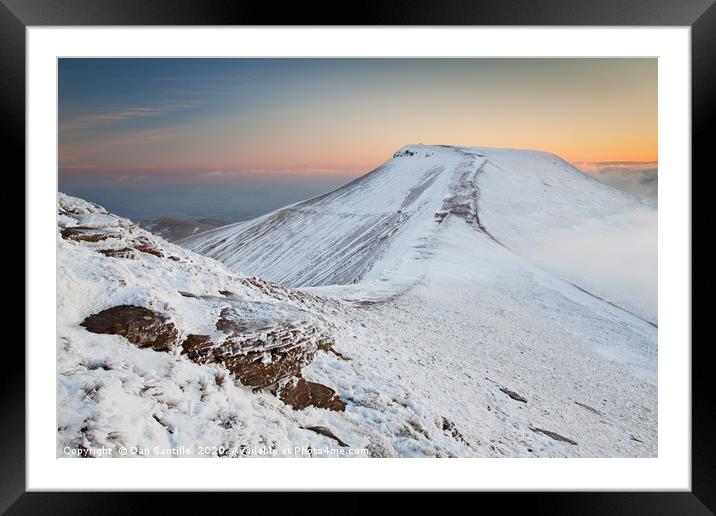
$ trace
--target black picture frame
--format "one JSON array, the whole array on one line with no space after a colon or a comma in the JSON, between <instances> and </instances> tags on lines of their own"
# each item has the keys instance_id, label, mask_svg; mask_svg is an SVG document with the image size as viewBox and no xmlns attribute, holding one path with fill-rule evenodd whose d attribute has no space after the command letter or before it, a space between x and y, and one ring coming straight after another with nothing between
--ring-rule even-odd
<instances>
[{"instance_id":1,"label":"black picture frame","mask_svg":"<svg viewBox=\"0 0 716 516\"><path fill-rule=\"evenodd\" d=\"M692 168L706 168L716 116L714 90L716 82L716 7L713 0L472 0L395 0L388 2L365 2L348 7L336 2L325 5L214 0L0 0L0 123L4 128L6 166L23 171L25 166L25 28L31 26L132 25L462 25L691 26L692 62ZM688 492L542 493L485 493L480 496L500 503L503 511L517 505L528 506L531 513L568 514L712 514L716 509L716 452L713 410L716 390L708 382L713 367L708 358L709 339L692 345L692 490ZM0 463L0 509L10 514L123 514L147 507L147 493L25 492L25 361L21 353L0 375L3 414L0 420L0 443L3 447ZM163 511L190 507L190 494L171 493L162 495ZM363 494L341 494L340 510L358 511L366 507ZM301 508L295 500L272 494L270 503L277 508L290 507L293 513ZM231 493L210 493L213 503L227 500ZM423 505L423 497L415 493L406 503ZM331 507L332 500L322 498L321 506ZM19 244L13 258L19 262ZM690 341L676 344L689 347ZM319 512L309 505L307 511Z\"/></svg>"}]
</instances>

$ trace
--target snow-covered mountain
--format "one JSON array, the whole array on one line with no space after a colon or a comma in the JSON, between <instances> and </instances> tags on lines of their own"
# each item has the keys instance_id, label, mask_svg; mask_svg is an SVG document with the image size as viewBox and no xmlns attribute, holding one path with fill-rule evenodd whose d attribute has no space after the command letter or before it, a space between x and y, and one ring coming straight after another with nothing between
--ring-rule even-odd
<instances>
[{"instance_id":1,"label":"snow-covered mountain","mask_svg":"<svg viewBox=\"0 0 716 516\"><path fill-rule=\"evenodd\" d=\"M421 257L435 247L435 239L450 232L445 220L462 220L482 236L551 270L560 260L542 259L544 244L557 245L577 235L621 229L632 220L657 216L654 207L635 197L598 182L555 155L541 152L499 149L412 145L398 149L393 158L368 174L333 192L277 210L261 217L208 231L181 242L188 248L221 261L232 268L292 287L339 285L380 281L396 287L414 284L413 274L423 274ZM652 321L656 319L656 306L615 284L610 285L570 269L568 279L587 291L610 298Z\"/></svg>"},{"instance_id":2,"label":"snow-covered mountain","mask_svg":"<svg viewBox=\"0 0 716 516\"><path fill-rule=\"evenodd\" d=\"M88 202L59 196L58 263L58 455L64 446L216 446L230 455L247 447L365 450L369 456L518 456L655 456L657 438L656 355L657 357L656 298L629 282L605 281L605 271L587 260L610 263L639 239L621 237L614 246L609 235L630 229L632 221L655 220L656 208L588 177L554 155L529 151L413 145L402 148L383 166L336 191L278 210L257 219L208 231L179 248Z\"/></svg>"}]
</instances>

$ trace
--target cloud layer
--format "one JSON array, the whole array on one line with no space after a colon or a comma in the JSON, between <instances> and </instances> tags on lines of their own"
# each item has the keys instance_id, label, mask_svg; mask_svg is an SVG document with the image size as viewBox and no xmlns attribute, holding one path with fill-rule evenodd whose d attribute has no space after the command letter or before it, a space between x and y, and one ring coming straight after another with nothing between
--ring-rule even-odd
<instances>
[{"instance_id":1,"label":"cloud layer","mask_svg":"<svg viewBox=\"0 0 716 516\"><path fill-rule=\"evenodd\" d=\"M658 202L658 162L652 161L607 161L605 162L577 162L577 166L586 173L607 184L654 202Z\"/></svg>"},{"instance_id":2,"label":"cloud layer","mask_svg":"<svg viewBox=\"0 0 716 516\"><path fill-rule=\"evenodd\" d=\"M615 218L607 223L599 222L554 232L541 238L539 242L535 242L530 256L547 269L555 271L584 288L637 313L653 321L657 319L658 277L658 219L657 210L653 209Z\"/></svg>"}]
</instances>

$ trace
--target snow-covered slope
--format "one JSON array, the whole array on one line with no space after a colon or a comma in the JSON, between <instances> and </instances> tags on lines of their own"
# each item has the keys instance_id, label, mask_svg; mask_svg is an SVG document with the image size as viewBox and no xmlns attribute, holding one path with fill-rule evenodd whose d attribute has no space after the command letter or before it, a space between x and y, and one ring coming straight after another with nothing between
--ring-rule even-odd
<instances>
[{"instance_id":1,"label":"snow-covered slope","mask_svg":"<svg viewBox=\"0 0 716 516\"><path fill-rule=\"evenodd\" d=\"M196 457L203 446L209 456L250 454L253 446L283 447L329 445L333 440L310 429L332 417L325 413L344 409L330 387L304 381L301 370L318 354L333 353L333 326L322 314L335 304L232 272L218 262L175 246L94 204L59 193L58 207L57 330L57 370L58 456L118 456L119 450L146 450L149 456L187 447ZM294 384L320 391L317 395L296 399Z\"/></svg>"},{"instance_id":2,"label":"snow-covered slope","mask_svg":"<svg viewBox=\"0 0 716 516\"><path fill-rule=\"evenodd\" d=\"M657 217L654 207L631 195L600 183L554 155L541 152L504 149L411 145L399 149L391 159L370 173L335 191L273 212L256 219L211 230L182 242L186 247L219 260L232 268L289 286L298 287L349 284L379 279L390 282L393 287L404 286L396 271L407 272L403 266L411 256L425 252L429 241L445 229L441 224L445 218L458 217L498 243L554 272L587 291L609 299L651 321L656 319L656 304L618 281L609 283L579 272L579 268L563 267L563 261L546 256L545 247L553 251L580 236L623 229L631 220ZM601 248L598 253L607 256L616 249Z\"/></svg>"},{"instance_id":3,"label":"snow-covered slope","mask_svg":"<svg viewBox=\"0 0 716 516\"><path fill-rule=\"evenodd\" d=\"M381 421L394 410L384 391L394 381L407 390L421 412L430 406L461 428L466 441L482 443L481 452L473 448L468 455L654 455L656 443L657 306L656 301L656 210L653 205L594 180L555 155L542 152L500 149L412 145L401 148L381 167L338 190L249 221L213 230L191 239L186 245L233 267L316 294L354 302L355 309L338 333L336 344L370 366L336 371L317 360L309 368L316 378L333 381L342 389L376 389L373 398L382 400ZM535 427L580 437L578 446L564 445L548 437L537 448L519 443L535 442ZM503 394L515 391L528 400L525 404Z\"/></svg>"},{"instance_id":4,"label":"snow-covered slope","mask_svg":"<svg viewBox=\"0 0 716 516\"><path fill-rule=\"evenodd\" d=\"M570 267L555 257L595 237L597 253L630 246L630 238L612 247L602 236L620 230L632 219L656 217L654 207L589 178L553 155L538 152L412 145L402 148L382 167L338 190L250 221L213 230L194 238L188 245L209 258L167 243L87 202L61 196L58 241L58 447L133 444L201 446L257 446L276 450L294 447L364 449L369 456L484 457L656 456L657 437L657 336L655 300L607 280L590 268ZM139 311L126 305L152 310L147 322L134 320L117 330L115 318ZM163 328L159 340L146 336L156 327Z\"/></svg>"}]
</instances>

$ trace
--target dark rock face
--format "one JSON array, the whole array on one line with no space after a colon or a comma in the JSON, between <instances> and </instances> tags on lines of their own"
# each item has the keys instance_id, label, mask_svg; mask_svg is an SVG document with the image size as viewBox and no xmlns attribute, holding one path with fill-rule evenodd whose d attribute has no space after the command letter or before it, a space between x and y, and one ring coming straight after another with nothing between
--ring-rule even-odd
<instances>
[{"instance_id":1,"label":"dark rock face","mask_svg":"<svg viewBox=\"0 0 716 516\"><path fill-rule=\"evenodd\" d=\"M278 397L286 404L297 410L301 410L309 406L313 406L330 410L339 411L345 411L345 402L338 396L334 390L321 384L308 381L301 377L292 378L277 390Z\"/></svg>"},{"instance_id":2,"label":"dark rock face","mask_svg":"<svg viewBox=\"0 0 716 516\"><path fill-rule=\"evenodd\" d=\"M189 334L182 344L182 354L185 354L192 361L202 364L212 361L213 357L212 350L215 346L208 335Z\"/></svg>"},{"instance_id":3,"label":"dark rock face","mask_svg":"<svg viewBox=\"0 0 716 516\"><path fill-rule=\"evenodd\" d=\"M240 336L237 331L245 326L236 326L236 322L221 318L217 323L217 327L232 336L219 343L213 342L208 335L189 335L182 344L182 354L199 364L212 363L222 364L241 384L259 390L274 387L273 391L282 401L296 410L300 410L310 406L338 411L345 411L345 403L334 390L320 384L302 379L301 370L312 361L317 351L326 347L322 340L320 345L310 338L314 334L298 335L295 328L283 329L279 327L268 330L259 337L255 334Z\"/></svg>"},{"instance_id":4,"label":"dark rock face","mask_svg":"<svg viewBox=\"0 0 716 516\"><path fill-rule=\"evenodd\" d=\"M163 253L158 249L154 247L143 245L138 245L134 247L139 251L144 253L151 254L160 258L164 257Z\"/></svg>"},{"instance_id":5,"label":"dark rock face","mask_svg":"<svg viewBox=\"0 0 716 516\"><path fill-rule=\"evenodd\" d=\"M65 206L59 205L58 214L75 219L80 225L63 226L67 221L60 222L61 235L64 239L82 244L90 244L105 243L108 248L95 250L108 257L134 259L142 256L137 253L145 253L161 258L166 258L165 254L160 243L150 235L136 235L136 227L128 221L110 216L103 208L91 205L79 206ZM98 213L106 216L103 220L82 223L82 216L89 213ZM175 256L166 257L175 261L181 261L180 257Z\"/></svg>"},{"instance_id":6,"label":"dark rock face","mask_svg":"<svg viewBox=\"0 0 716 516\"><path fill-rule=\"evenodd\" d=\"M119 249L105 249L97 251L105 256L119 258L134 259L135 255L132 249L128 248L123 248Z\"/></svg>"},{"instance_id":7,"label":"dark rock face","mask_svg":"<svg viewBox=\"0 0 716 516\"><path fill-rule=\"evenodd\" d=\"M217 322L217 328L230 336L225 340L215 343L206 335L189 335L182 345L183 353L190 359L199 363L221 363L242 384L258 390L273 386L281 380L294 376L300 376L301 370L312 361L319 346L311 339L313 335L309 332L302 334L296 328L289 326L285 328L278 325L274 328L264 328L262 333L252 332L236 318L229 319L222 316L226 314L226 308Z\"/></svg>"},{"instance_id":8,"label":"dark rock face","mask_svg":"<svg viewBox=\"0 0 716 516\"><path fill-rule=\"evenodd\" d=\"M551 439L567 443L576 446L577 442L571 439L561 435L556 432L536 427L529 427L534 432L543 434L551 438Z\"/></svg>"},{"instance_id":9,"label":"dark rock face","mask_svg":"<svg viewBox=\"0 0 716 516\"><path fill-rule=\"evenodd\" d=\"M507 395L512 399L523 403L527 403L528 400L518 393L510 389L504 387L500 387L500 391Z\"/></svg>"},{"instance_id":10,"label":"dark rock face","mask_svg":"<svg viewBox=\"0 0 716 516\"><path fill-rule=\"evenodd\" d=\"M333 348L334 341L331 337L331 339L325 339L318 341L317 345L319 350L324 351L327 353L331 353L339 359L346 361L350 361L351 359Z\"/></svg>"},{"instance_id":11,"label":"dark rock face","mask_svg":"<svg viewBox=\"0 0 716 516\"><path fill-rule=\"evenodd\" d=\"M94 228L76 227L70 227L62 229L61 234L64 239L73 240L79 242L98 242L106 240L110 238L119 238L118 234L110 232L103 232Z\"/></svg>"},{"instance_id":12,"label":"dark rock face","mask_svg":"<svg viewBox=\"0 0 716 516\"><path fill-rule=\"evenodd\" d=\"M350 445L346 443L336 436L329 428L322 426L312 426L308 427L301 427L303 428L325 436L334 440L342 447L350 447Z\"/></svg>"},{"instance_id":13,"label":"dark rock face","mask_svg":"<svg viewBox=\"0 0 716 516\"><path fill-rule=\"evenodd\" d=\"M345 404L334 390L320 384L304 380L301 376L302 369L310 363L318 350L330 348L333 340L330 336L320 335L315 327L303 327L280 321L269 327L254 328L252 324L242 324L239 314L222 311L222 316L217 322L217 328L225 332L226 336L215 342L209 335L189 334L181 344L182 354L197 364L215 363L223 365L235 379L245 386L260 390L275 386L283 382L274 392L288 405L298 410L311 406L344 412ZM170 351L178 340L178 330L168 317L146 308L130 305L120 305L87 317L81 324L90 332L121 335L141 348L150 347L157 351Z\"/></svg>"},{"instance_id":14,"label":"dark rock face","mask_svg":"<svg viewBox=\"0 0 716 516\"><path fill-rule=\"evenodd\" d=\"M251 352L244 354L219 355L217 361L222 362L233 375L244 385L253 387L258 390L274 385L281 379L300 374L302 368L309 364L315 355L315 349L299 347L295 347L284 352Z\"/></svg>"},{"instance_id":15,"label":"dark rock face","mask_svg":"<svg viewBox=\"0 0 716 516\"><path fill-rule=\"evenodd\" d=\"M448 433L456 440L465 443L468 447L470 445L463 437L453 422L442 416L442 427L441 425L443 431Z\"/></svg>"},{"instance_id":16,"label":"dark rock face","mask_svg":"<svg viewBox=\"0 0 716 516\"><path fill-rule=\"evenodd\" d=\"M86 318L80 325L94 333L120 335L141 348L150 347L157 351L169 351L178 338L178 332L175 326L167 317L147 308L131 305L120 305L102 311Z\"/></svg>"},{"instance_id":17,"label":"dark rock face","mask_svg":"<svg viewBox=\"0 0 716 516\"><path fill-rule=\"evenodd\" d=\"M304 325L299 321L287 321L280 318L270 320L246 318L244 313L234 307L225 307L221 312L215 327L228 337L215 352L215 360L223 364L242 384L260 389L271 386L283 379L293 376L300 376L301 369L311 362L319 348L319 344L328 337L322 337L315 326Z\"/></svg>"},{"instance_id":18,"label":"dark rock face","mask_svg":"<svg viewBox=\"0 0 716 516\"><path fill-rule=\"evenodd\" d=\"M133 248L139 251L144 253L151 254L160 258L164 258L164 255L160 249L151 241L144 237L139 237L134 239L132 243Z\"/></svg>"},{"instance_id":19,"label":"dark rock face","mask_svg":"<svg viewBox=\"0 0 716 516\"><path fill-rule=\"evenodd\" d=\"M218 345L210 340L209 336L192 334L182 343L183 353L191 360L200 364L211 363L223 364L240 383L258 390L270 387L285 378L300 374L302 368L309 364L314 357L316 349L308 347L296 347L286 350L257 351L241 353L235 344L230 340Z\"/></svg>"},{"instance_id":20,"label":"dark rock face","mask_svg":"<svg viewBox=\"0 0 716 516\"><path fill-rule=\"evenodd\" d=\"M216 328L228 335L237 336L248 331L248 325L245 324L239 314L238 315L234 309L228 307L221 310L220 317L216 324Z\"/></svg>"}]
</instances>

